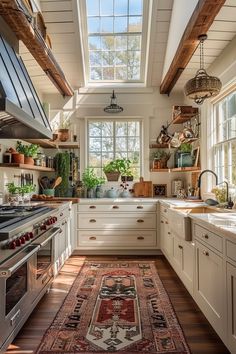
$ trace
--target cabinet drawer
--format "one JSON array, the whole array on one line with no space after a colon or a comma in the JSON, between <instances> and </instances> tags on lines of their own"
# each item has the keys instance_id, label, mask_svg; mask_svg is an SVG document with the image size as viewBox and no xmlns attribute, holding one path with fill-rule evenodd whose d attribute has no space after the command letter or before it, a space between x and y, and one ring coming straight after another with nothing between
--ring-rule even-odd
<instances>
[{"instance_id":1,"label":"cabinet drawer","mask_svg":"<svg viewBox=\"0 0 236 354\"><path fill-rule=\"evenodd\" d=\"M102 228L110 229L156 229L156 214L152 213L147 213L143 215L138 216L137 214L128 213L121 213L114 215L110 213L110 214L103 215L98 213L91 214L78 214L78 229L104 229Z\"/></svg>"},{"instance_id":2,"label":"cabinet drawer","mask_svg":"<svg viewBox=\"0 0 236 354\"><path fill-rule=\"evenodd\" d=\"M209 231L203 227L195 224L194 227L194 233L195 237L196 237L203 241L207 244L211 246L217 250L221 252L223 251L223 242L222 237L210 231Z\"/></svg>"},{"instance_id":3,"label":"cabinet drawer","mask_svg":"<svg viewBox=\"0 0 236 354\"><path fill-rule=\"evenodd\" d=\"M156 231L144 231L140 232L134 231L123 231L95 230L97 231L89 230L91 231L85 230L78 230L78 247L92 247L107 248L118 247L122 248L131 247L135 248L154 247L156 246Z\"/></svg>"},{"instance_id":4,"label":"cabinet drawer","mask_svg":"<svg viewBox=\"0 0 236 354\"><path fill-rule=\"evenodd\" d=\"M168 217L168 207L163 205L160 205L160 214L166 217Z\"/></svg>"},{"instance_id":5,"label":"cabinet drawer","mask_svg":"<svg viewBox=\"0 0 236 354\"><path fill-rule=\"evenodd\" d=\"M228 258L236 262L236 244L228 240L226 242L226 254Z\"/></svg>"},{"instance_id":6,"label":"cabinet drawer","mask_svg":"<svg viewBox=\"0 0 236 354\"><path fill-rule=\"evenodd\" d=\"M115 212L113 213L120 212L155 212L156 210L156 204L141 204L143 203L137 204L98 204L94 203L96 204L91 204L87 205L84 204L78 205L78 211L81 212L92 212L90 213L97 212Z\"/></svg>"}]
</instances>

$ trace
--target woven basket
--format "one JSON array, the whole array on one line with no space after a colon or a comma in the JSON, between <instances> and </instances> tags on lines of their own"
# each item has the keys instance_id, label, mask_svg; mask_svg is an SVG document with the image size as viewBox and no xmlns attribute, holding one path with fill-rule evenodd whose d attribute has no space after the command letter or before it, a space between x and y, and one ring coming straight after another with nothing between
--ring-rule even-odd
<instances>
[{"instance_id":1,"label":"woven basket","mask_svg":"<svg viewBox=\"0 0 236 354\"><path fill-rule=\"evenodd\" d=\"M105 174L107 178L108 181L118 181L118 180L120 176L120 172L105 172Z\"/></svg>"}]
</instances>

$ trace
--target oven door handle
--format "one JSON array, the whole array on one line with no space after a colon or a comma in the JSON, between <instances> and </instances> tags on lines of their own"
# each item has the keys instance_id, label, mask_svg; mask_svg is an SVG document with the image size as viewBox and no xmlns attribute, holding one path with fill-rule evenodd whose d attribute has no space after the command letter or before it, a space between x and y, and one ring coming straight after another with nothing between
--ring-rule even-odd
<instances>
[{"instance_id":1,"label":"oven door handle","mask_svg":"<svg viewBox=\"0 0 236 354\"><path fill-rule=\"evenodd\" d=\"M24 250L26 253L26 255L22 257L20 253L13 257L8 261L7 261L3 267L0 267L0 277L7 278L11 276L18 268L29 260L39 249L40 248L39 245L30 245ZM29 250L29 252L26 251Z\"/></svg>"},{"instance_id":2,"label":"oven door handle","mask_svg":"<svg viewBox=\"0 0 236 354\"><path fill-rule=\"evenodd\" d=\"M61 231L61 228L59 227L55 227L51 229L50 229L40 237L39 238L35 240L34 244L36 244L42 247L44 246L54 237Z\"/></svg>"}]
</instances>

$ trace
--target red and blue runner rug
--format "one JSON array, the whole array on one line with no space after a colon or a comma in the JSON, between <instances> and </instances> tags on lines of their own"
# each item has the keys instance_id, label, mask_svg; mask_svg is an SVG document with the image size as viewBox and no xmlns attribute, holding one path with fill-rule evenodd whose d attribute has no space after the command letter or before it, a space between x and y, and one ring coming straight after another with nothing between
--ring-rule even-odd
<instances>
[{"instance_id":1,"label":"red and blue runner rug","mask_svg":"<svg viewBox=\"0 0 236 354\"><path fill-rule=\"evenodd\" d=\"M85 262L56 317L46 333L36 354L82 353L87 354L95 353L106 354L110 353L125 354L139 354L143 353L158 354L164 353L173 354L186 354L190 353L183 334L167 294L158 275L154 262L135 262L131 261L123 262L112 261L108 262Z\"/></svg>"}]
</instances>

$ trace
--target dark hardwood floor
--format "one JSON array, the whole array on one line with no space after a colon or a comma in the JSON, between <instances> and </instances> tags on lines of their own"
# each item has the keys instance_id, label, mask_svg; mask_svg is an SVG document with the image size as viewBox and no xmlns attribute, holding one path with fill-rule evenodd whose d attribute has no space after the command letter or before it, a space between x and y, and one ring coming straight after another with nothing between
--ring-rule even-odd
<instances>
[{"instance_id":1,"label":"dark hardwood floor","mask_svg":"<svg viewBox=\"0 0 236 354\"><path fill-rule=\"evenodd\" d=\"M50 292L44 296L28 320L6 352L8 354L26 354L35 353L44 333L51 323L62 303L82 264L84 259L102 260L111 259L118 259L122 258L155 260L159 275L166 289L174 308L179 321L183 329L184 333L192 354L229 354L229 352L210 325L169 264L163 256L159 256L155 258L151 257L139 257L105 256L99 257L95 256L83 257L74 256L69 259L63 267L59 275L54 281Z\"/></svg>"}]
</instances>

